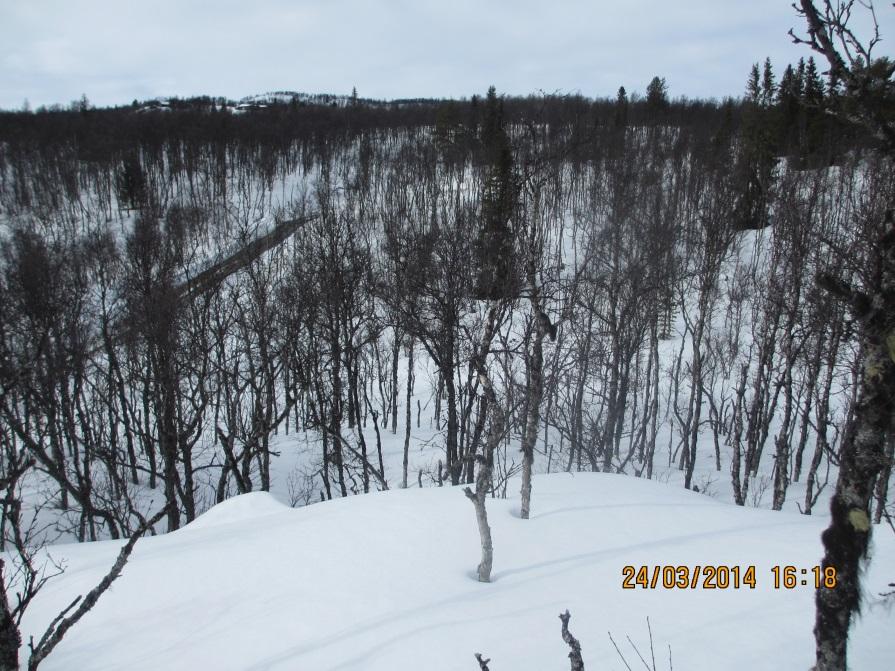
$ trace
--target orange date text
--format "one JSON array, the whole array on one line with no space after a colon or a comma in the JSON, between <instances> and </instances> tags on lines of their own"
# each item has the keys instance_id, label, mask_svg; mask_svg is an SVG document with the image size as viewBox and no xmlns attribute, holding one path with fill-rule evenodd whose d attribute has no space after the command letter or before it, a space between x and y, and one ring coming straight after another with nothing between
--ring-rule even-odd
<instances>
[{"instance_id":1,"label":"orange date text","mask_svg":"<svg viewBox=\"0 0 895 671\"><path fill-rule=\"evenodd\" d=\"M637 567L629 565L622 568L622 589L738 589L745 588L754 589L756 585L756 566L696 565L656 565L650 566L644 565Z\"/></svg>"}]
</instances>

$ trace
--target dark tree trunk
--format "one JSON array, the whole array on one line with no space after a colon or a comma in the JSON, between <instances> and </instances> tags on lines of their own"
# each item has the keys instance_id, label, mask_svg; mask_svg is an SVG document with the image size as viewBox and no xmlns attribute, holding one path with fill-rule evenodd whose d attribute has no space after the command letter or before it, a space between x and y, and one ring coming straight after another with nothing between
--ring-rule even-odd
<instances>
[{"instance_id":1,"label":"dark tree trunk","mask_svg":"<svg viewBox=\"0 0 895 671\"><path fill-rule=\"evenodd\" d=\"M168 520L168 532L176 530L180 528L180 516L177 498L178 480L179 476L177 468L178 452L177 420L176 415L177 393L177 383L173 369L174 365L171 359L174 350L162 344L157 351L157 372L158 386L156 391L157 399L160 404L158 421L159 425L158 429L160 448L163 464L164 489Z\"/></svg>"},{"instance_id":2,"label":"dark tree trunk","mask_svg":"<svg viewBox=\"0 0 895 671\"><path fill-rule=\"evenodd\" d=\"M531 483L535 444L540 426L540 412L543 394L543 341L546 334L546 323L541 317L541 310L536 287L532 286L532 294L531 301L535 319L535 331L531 354L529 360L529 384L527 404L527 418L522 443L523 462L522 467L521 500L520 515L521 519L529 519L532 487Z\"/></svg>"},{"instance_id":3,"label":"dark tree trunk","mask_svg":"<svg viewBox=\"0 0 895 671\"><path fill-rule=\"evenodd\" d=\"M814 632L817 644L817 671L844 671L847 667L847 640L852 615L859 610L860 592L860 566L867 553L871 534L870 505L873 494L873 485L886 464L886 443L892 415L895 395L895 363L886 340L893 341L892 324L886 329L866 328L864 339L866 345L863 366L863 378L851 430L843 446L837 487L831 501L831 522L822 536L825 553L821 565L823 569L834 568L836 572L836 588L830 589L822 586L816 593L817 614ZM888 322L895 314L895 305L888 305Z\"/></svg>"},{"instance_id":4,"label":"dark tree trunk","mask_svg":"<svg viewBox=\"0 0 895 671\"><path fill-rule=\"evenodd\" d=\"M343 498L348 496L345 479L344 459L341 440L342 401L341 362L342 351L338 339L338 333L334 331L331 335L330 350L332 371L331 372L331 409L329 429L333 438L332 450L337 470L340 493Z\"/></svg>"},{"instance_id":5,"label":"dark tree trunk","mask_svg":"<svg viewBox=\"0 0 895 671\"><path fill-rule=\"evenodd\" d=\"M18 652L21 642L20 635L10 609L6 593L4 571L4 562L0 558L0 671L18 671L19 667Z\"/></svg>"},{"instance_id":6,"label":"dark tree trunk","mask_svg":"<svg viewBox=\"0 0 895 671\"><path fill-rule=\"evenodd\" d=\"M462 470L462 462L458 457L458 442L459 420L457 410L457 399L456 386L453 376L453 368L450 372L450 377L446 377L447 401L448 406L447 433L446 439L447 445L447 466L450 472L452 486L460 484L460 478Z\"/></svg>"},{"instance_id":7,"label":"dark tree trunk","mask_svg":"<svg viewBox=\"0 0 895 671\"><path fill-rule=\"evenodd\" d=\"M829 451L827 433L830 399L835 372L835 347L828 361L824 386L819 394L815 412L816 424L815 435L816 433L815 448L806 479L806 490L804 512L807 516L811 514L816 498L815 491L818 470L821 464L823 455Z\"/></svg>"},{"instance_id":8,"label":"dark tree trunk","mask_svg":"<svg viewBox=\"0 0 895 671\"><path fill-rule=\"evenodd\" d=\"M791 429L793 410L793 393L792 368L795 364L794 359L790 354L791 343L787 343L787 352L786 369L784 377L785 398L783 420L775 441L775 450L776 454L774 472L774 486L772 510L782 510L790 480L789 466L791 451L791 440L792 434Z\"/></svg>"},{"instance_id":9,"label":"dark tree trunk","mask_svg":"<svg viewBox=\"0 0 895 671\"><path fill-rule=\"evenodd\" d=\"M400 337L396 328L394 335L394 341L392 349L391 372L391 381L392 379L391 390L390 406L391 414L391 430L392 434L396 434L397 430L398 416L398 368L399 364L398 359L400 348ZM387 416L384 421L385 426L388 422ZM404 479L406 489L406 476Z\"/></svg>"},{"instance_id":10,"label":"dark tree trunk","mask_svg":"<svg viewBox=\"0 0 895 671\"><path fill-rule=\"evenodd\" d=\"M886 214L885 229L882 236L857 263L866 274L863 291L856 291L836 277L819 276L820 284L831 293L849 304L854 318L861 324L862 373L855 410L846 428L836 490L831 501L831 523L822 536L825 552L821 566L837 570L837 584L832 590L822 587L816 592L816 671L844 671L847 667L847 639L852 614L858 610L860 594L859 569L867 551L871 530L869 513L873 485L886 465L886 442L891 423L895 393L895 223L890 209ZM852 12L842 10L840 3L824 0L819 11L812 0L801 0L795 10L807 22L807 35L799 38L791 29L790 36L798 43L805 44L825 58L830 66L830 77L844 84L843 106L832 108L846 124L862 126L875 141L879 142L888 161L895 155L895 125L879 111L875 90L891 90L891 72L872 72L875 63L870 63L870 53L880 34L862 44L848 24ZM836 45L847 45L847 61Z\"/></svg>"},{"instance_id":11,"label":"dark tree trunk","mask_svg":"<svg viewBox=\"0 0 895 671\"><path fill-rule=\"evenodd\" d=\"M408 348L407 382L406 389L406 413L405 432L403 452L402 479L402 487L406 489L408 485L408 474L409 452L410 438L412 418L411 409L411 400L413 388L414 342L411 336Z\"/></svg>"},{"instance_id":12,"label":"dark tree trunk","mask_svg":"<svg viewBox=\"0 0 895 671\"><path fill-rule=\"evenodd\" d=\"M870 507L875 483L887 464L887 440L895 407L895 223L890 209L886 217L886 231L876 246L874 264L876 277L871 295L855 291L842 282L828 276L820 277L822 286L849 303L854 316L861 325L861 341L863 345L862 375L852 421L843 443L838 481L831 503L831 522L822 535L825 552L821 565L824 570L831 566L836 572L836 585L832 590L822 586L816 593L816 617L817 671L844 671L847 667L847 640L852 615L860 609L860 564L866 557L871 534Z\"/></svg>"},{"instance_id":13,"label":"dark tree trunk","mask_svg":"<svg viewBox=\"0 0 895 671\"><path fill-rule=\"evenodd\" d=\"M581 647L579 641L570 632L568 626L571 617L569 611L567 610L559 616L562 623L561 634L564 641L569 646L570 650L568 656L570 660L570 667L571 671L584 671L585 669L581 652Z\"/></svg>"}]
</instances>

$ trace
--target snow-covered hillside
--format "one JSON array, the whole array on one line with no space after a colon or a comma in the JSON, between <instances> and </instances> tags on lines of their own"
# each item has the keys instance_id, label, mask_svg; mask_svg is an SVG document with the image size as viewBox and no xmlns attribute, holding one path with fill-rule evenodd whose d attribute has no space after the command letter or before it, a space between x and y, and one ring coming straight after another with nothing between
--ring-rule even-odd
<instances>
[{"instance_id":1,"label":"snow-covered hillside","mask_svg":"<svg viewBox=\"0 0 895 671\"><path fill-rule=\"evenodd\" d=\"M814 659L812 587L774 588L773 565L811 569L822 554L819 537L826 519L740 507L658 482L606 474L579 473L536 476L531 521L518 519L518 498L488 500L495 545L494 583L481 585L473 576L480 552L472 507L458 488L410 489L342 499L297 509L285 507L268 494L249 494L226 500L177 533L141 539L120 579L41 667L47 671L176 670L475 669L475 651L491 658L491 669L520 671L568 668L558 613L571 610L570 630L581 642L587 669L625 669L606 633L610 632L630 663L637 661L626 635L648 656L647 616L652 630L657 668L666 669L670 644L674 670L687 671L809 669ZM879 533L867 575L864 614L852 632L852 669L891 669L893 614L880 604L878 594L892 578L895 544L892 534ZM28 612L22 634L38 635L60 609L96 584L115 559L118 542L52 546L53 557L66 563L65 575L51 581ZM755 588L622 589L623 566L755 566Z\"/></svg>"},{"instance_id":2,"label":"snow-covered hillside","mask_svg":"<svg viewBox=\"0 0 895 671\"><path fill-rule=\"evenodd\" d=\"M22 116L16 122L34 138L0 143L0 477L5 595L15 609L0 657L18 647L17 615L29 602L29 576L44 587L23 620L23 650L76 595L94 587L115 560L118 544L162 508L166 516L139 545L123 576L44 664L43 669L475 668L474 651L492 658L491 670L569 668L556 615L568 608L589 669L622 668L648 646L648 617L660 668L693 669L808 669L814 656L814 585L774 586L787 565L797 583L813 581L837 477L878 483L856 507L873 517L877 547L867 574L865 617L853 627L853 669L884 668L895 652L890 615L877 601L893 579L891 467L842 474L860 404L863 342L853 314L816 277L873 287L849 261L863 258L895 196L893 173L850 153L834 168L814 169L797 156L754 160L745 107L674 103L680 124L636 117L639 103L615 101L501 99L493 87L484 99L407 106L279 92L243 99L245 111L294 100L266 113L228 116L229 100L194 98L199 114L171 98L166 119L120 111ZM496 557L491 585L474 580L480 542L473 511L457 484L475 482L483 499L488 481ZM43 585L28 559L47 551L68 570ZM521 521L518 474L536 473L532 521ZM696 575L699 566L734 582L713 589ZM622 588L641 566L651 587ZM755 194L753 171L768 180Z\"/></svg>"}]
</instances>

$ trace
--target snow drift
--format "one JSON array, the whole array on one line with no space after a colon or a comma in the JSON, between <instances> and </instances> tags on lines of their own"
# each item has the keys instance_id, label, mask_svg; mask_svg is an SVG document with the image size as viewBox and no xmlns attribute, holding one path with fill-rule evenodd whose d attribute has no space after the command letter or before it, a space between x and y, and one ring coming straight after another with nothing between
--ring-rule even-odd
<instances>
[{"instance_id":1,"label":"snow drift","mask_svg":"<svg viewBox=\"0 0 895 671\"><path fill-rule=\"evenodd\" d=\"M517 499L487 501L495 545L494 583L480 584L473 577L480 554L472 507L458 488L393 491L291 509L266 494L247 494L223 502L177 533L140 540L121 578L41 667L47 671L168 670L476 669L475 651L490 657L492 670L537 671L568 668L557 614L568 608L572 614L570 629L581 642L587 669L624 669L606 633L610 631L630 660L635 657L624 635L648 653L646 617L650 617L658 668L666 668L670 644L674 670L809 669L814 659L812 588L774 589L773 565L814 566L822 554L819 538L825 519L732 506L695 493L650 481L604 474L578 473L535 477L532 520L520 520ZM887 669L893 655L892 613L879 604L878 594L894 576L895 543L891 534L879 529L865 584L868 588L864 615L853 629L850 651L853 669ZM39 635L55 614L78 594L87 592L112 564L120 543L109 542L51 547L53 558L66 561L66 574L51 581L28 612L22 635ZM658 564L756 566L755 589L622 589L622 567Z\"/></svg>"}]
</instances>

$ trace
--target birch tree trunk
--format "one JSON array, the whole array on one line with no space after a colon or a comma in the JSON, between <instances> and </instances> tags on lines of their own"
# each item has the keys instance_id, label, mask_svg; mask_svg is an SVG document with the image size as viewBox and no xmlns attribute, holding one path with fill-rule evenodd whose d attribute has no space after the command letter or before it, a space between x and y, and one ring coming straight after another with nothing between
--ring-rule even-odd
<instances>
[{"instance_id":1,"label":"birch tree trunk","mask_svg":"<svg viewBox=\"0 0 895 671\"><path fill-rule=\"evenodd\" d=\"M852 614L858 610L860 597L860 567L867 554L871 534L870 507L874 483L887 464L886 443L895 406L895 224L889 190L884 226L879 241L871 240L863 259L857 260L865 273L862 290L856 290L838 278L822 275L818 278L820 286L849 305L852 315L860 326L860 343L863 347L862 372L855 409L842 448L838 481L831 502L831 522L821 537L825 550L822 567L836 570L836 586L831 589L821 586L816 593L816 671L844 671L847 667L847 641ZM888 170L895 155L895 125L877 109L877 102L870 91L881 91L890 102L894 94L891 73L874 72L870 53L879 38L878 24L870 6L875 34L862 44L848 25L851 11L842 12L839 3L824 0L820 10L811 0L801 0L796 9L807 25L807 36L799 37L791 30L790 35L796 43L805 44L825 57L830 66L830 76L844 84L846 106L838 110L841 119L851 125L862 126L880 146L884 165L875 166L870 170ZM891 184L891 173L885 173L882 183ZM848 45L846 51L840 52L836 45Z\"/></svg>"},{"instance_id":2,"label":"birch tree trunk","mask_svg":"<svg viewBox=\"0 0 895 671\"><path fill-rule=\"evenodd\" d=\"M541 310L539 291L532 278L530 285L530 298L535 330L531 355L528 362L529 382L527 405L528 415L522 440L522 451L523 455L520 518L529 519L530 514L531 484L534 448L539 428L541 415L540 411L543 397L543 341L549 326L548 319Z\"/></svg>"},{"instance_id":3,"label":"birch tree trunk","mask_svg":"<svg viewBox=\"0 0 895 671\"><path fill-rule=\"evenodd\" d=\"M847 639L852 616L859 608L861 563L866 558L871 534L870 506L876 480L887 465L887 436L895 406L895 257L895 226L888 211L888 231L881 242L880 279L877 292L871 296L851 292L843 285L827 278L826 287L852 302L852 312L861 324L861 341L865 344L859 393L851 427L843 444L838 481L830 504L831 522L821 536L825 552L821 565L824 570L831 568L836 571L836 586L831 589L821 586L816 593L816 622L814 631L817 645L817 671L844 671L847 667Z\"/></svg>"},{"instance_id":4,"label":"birch tree trunk","mask_svg":"<svg viewBox=\"0 0 895 671\"><path fill-rule=\"evenodd\" d=\"M475 481L475 492L468 487L464 488L464 494L473 502L481 543L482 557L477 569L477 574L479 582L489 582L493 563L493 546L485 502L487 495L491 488L491 478L493 467L493 455L503 435L506 415L502 405L498 402L494 388L486 367L486 359L494 333L497 316L498 304L493 304L489 311L480 349L473 359L473 363L478 371L480 381L491 411L490 424L483 455L476 455L476 461L479 466Z\"/></svg>"}]
</instances>

